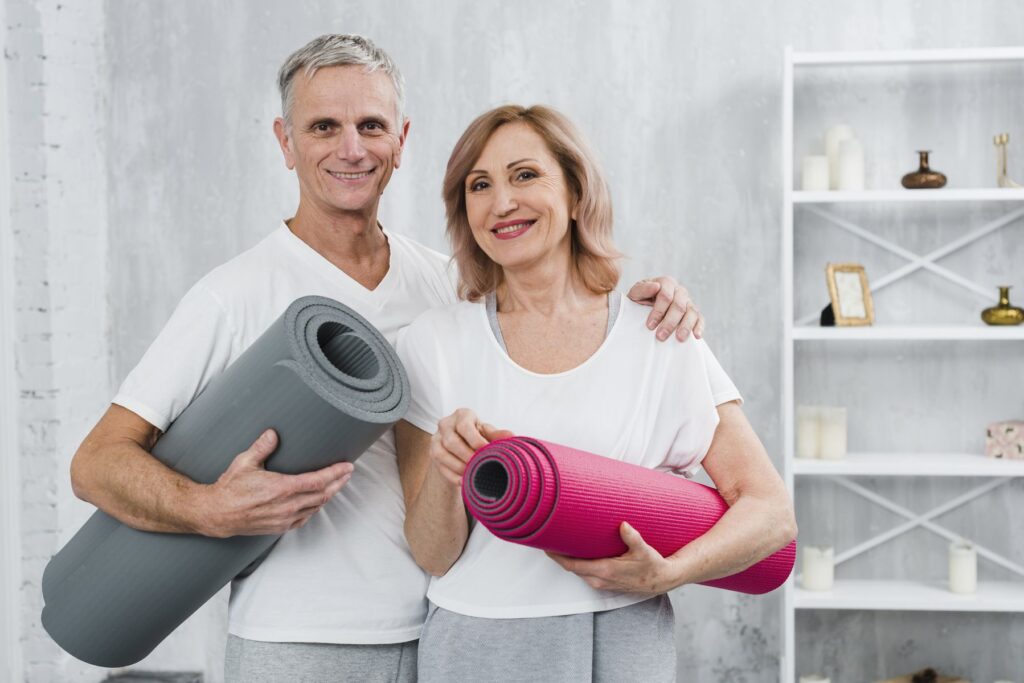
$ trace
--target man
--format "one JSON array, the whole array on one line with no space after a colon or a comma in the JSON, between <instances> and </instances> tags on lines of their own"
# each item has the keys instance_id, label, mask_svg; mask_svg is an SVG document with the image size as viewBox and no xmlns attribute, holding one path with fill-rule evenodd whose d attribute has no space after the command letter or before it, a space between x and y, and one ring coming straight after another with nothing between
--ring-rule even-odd
<instances>
[{"instance_id":1,"label":"man","mask_svg":"<svg viewBox=\"0 0 1024 683\"><path fill-rule=\"evenodd\" d=\"M75 455L70 469L75 493L126 524L144 530L226 537L238 534L285 534L256 572L232 583L226 675L229 681L318 680L328 676L343 680L414 680L417 639L425 612L426 577L412 560L403 536L404 509L390 430L353 465L345 462L299 476L270 473L262 465L276 448L276 434L270 429L236 458L215 484L201 485L167 468L148 453L158 438L204 387L233 361L299 296L317 294L340 300L362 314L394 344L397 332L424 310L455 300L447 258L379 225L377 218L380 197L400 162L410 125L403 112L403 82L391 58L369 41L357 36L327 35L314 40L287 59L279 74L283 113L273 126L287 165L299 177L300 199L296 215L251 249L209 273L190 290ZM636 284L630 296L655 299L649 325L663 340L676 329L679 339L701 332L702 320L683 289L666 280Z\"/></svg>"}]
</instances>

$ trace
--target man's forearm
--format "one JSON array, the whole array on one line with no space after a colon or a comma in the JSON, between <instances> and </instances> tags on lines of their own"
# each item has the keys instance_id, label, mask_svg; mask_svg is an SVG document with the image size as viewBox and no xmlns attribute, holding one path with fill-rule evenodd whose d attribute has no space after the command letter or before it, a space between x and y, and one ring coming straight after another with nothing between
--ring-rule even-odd
<instances>
[{"instance_id":1,"label":"man's forearm","mask_svg":"<svg viewBox=\"0 0 1024 683\"><path fill-rule=\"evenodd\" d=\"M145 531L180 533L204 533L200 502L202 485L170 469L136 443L128 441L105 445L89 444L88 439L72 462L72 483L75 494L128 526Z\"/></svg>"}]
</instances>

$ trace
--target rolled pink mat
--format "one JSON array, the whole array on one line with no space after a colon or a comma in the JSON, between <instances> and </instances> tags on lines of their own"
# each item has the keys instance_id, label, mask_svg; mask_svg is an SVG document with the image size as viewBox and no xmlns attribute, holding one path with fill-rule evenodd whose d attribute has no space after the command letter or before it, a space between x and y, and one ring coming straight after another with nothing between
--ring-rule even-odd
<instances>
[{"instance_id":1,"label":"rolled pink mat","mask_svg":"<svg viewBox=\"0 0 1024 683\"><path fill-rule=\"evenodd\" d=\"M491 443L477 451L468 464L463 477L462 495L469 513L494 534L504 540L573 557L593 559L619 556L628 550L619 533L620 522L627 521L653 548L666 557L709 530L729 508L715 489L676 476L564 446L526 437L512 437ZM752 594L763 594L778 588L789 577L795 561L796 541L736 575L708 581L704 585Z\"/></svg>"}]
</instances>

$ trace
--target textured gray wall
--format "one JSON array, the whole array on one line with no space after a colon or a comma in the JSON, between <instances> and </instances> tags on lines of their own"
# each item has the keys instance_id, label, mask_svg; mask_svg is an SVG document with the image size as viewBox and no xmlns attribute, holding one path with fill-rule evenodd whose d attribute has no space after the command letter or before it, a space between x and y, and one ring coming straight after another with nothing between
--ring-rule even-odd
<instances>
[{"instance_id":1,"label":"textured gray wall","mask_svg":"<svg viewBox=\"0 0 1024 683\"><path fill-rule=\"evenodd\" d=\"M617 244L630 256L625 279L670 272L688 285L710 320L709 342L746 397L746 413L780 465L779 411L781 334L779 285L781 80L783 45L805 50L1024 45L1024 6L1015 2L739 2L430 2L133 2L114 0L101 4L104 24L103 55L93 58L107 76L96 105L101 119L95 202L107 205L86 219L106 230L107 300L94 302L95 314L109 321L109 382L79 402L90 410L133 366L188 286L213 266L252 244L292 212L297 194L270 131L278 106L274 85L275 70L289 52L320 32L358 32L372 37L395 57L406 74L412 129L406 156L385 197L384 224L445 250L440 185L447 154L462 128L483 109L505 102L553 104L577 120L605 161L616 204ZM909 420L924 420L920 445L971 447L979 422L1024 413L1019 382L1022 366L1019 347L994 351L1006 374L976 380L989 349L946 346L927 351L931 377L909 362L916 349L811 355L798 378L799 397L835 401L841 386L851 386L851 426L881 424L883 430L851 432L851 447L881 447L873 434L893 433ZM799 669L832 672L837 680L857 681L930 664L976 675L975 681L1023 674L1019 664L1024 617L822 613L798 617ZM696 587L677 594L681 681L774 681L778 676L781 601L778 597L752 598ZM885 134L892 116L924 116L938 135L940 119L977 111L973 90L919 100L904 92L888 118L866 116L853 122L866 140L875 132L881 146L867 146L872 177L890 179L911 166L917 140L905 130ZM799 519L806 537L846 546L889 524L889 517L819 486L799 493L804 511L816 504L824 513ZM155 665L206 670L216 678L223 605L194 620L156 656ZM943 572L942 547L923 534L842 569L864 576ZM833 232L800 248L809 263L798 275L798 310L819 306L824 294L819 267L822 260L861 260L883 272L896 263L837 241ZM1020 482L978 512L965 514L960 528L1024 562L1024 546L1007 541ZM1020 269L993 271L989 261L1021 262L1020 229L953 260L983 281L1008 277L1023 290ZM893 299L878 318L906 319L917 296L950 296L956 305L955 320L970 320L981 303L932 280ZM963 168L964 184L983 181L991 151L986 138L933 159L939 169ZM799 102L798 123L810 132L831 121L844 98L841 87L821 104ZM903 484L892 493L914 507L942 498L956 482ZM979 127L999 124L1024 141L1020 89L1016 97L991 103L1016 115L1000 120L977 119ZM940 237L957 231L955 215L932 218ZM805 133L797 139L798 155L816 143ZM896 407L878 400L901 390ZM907 229L900 239L924 239ZM896 221L880 212L869 219ZM75 283L74 268L61 277Z\"/></svg>"}]
</instances>

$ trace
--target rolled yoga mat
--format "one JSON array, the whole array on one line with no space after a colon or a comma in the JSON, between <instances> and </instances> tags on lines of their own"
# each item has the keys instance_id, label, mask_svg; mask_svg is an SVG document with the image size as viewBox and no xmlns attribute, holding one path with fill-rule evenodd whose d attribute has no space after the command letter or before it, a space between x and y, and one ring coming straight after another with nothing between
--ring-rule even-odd
<instances>
[{"instance_id":1,"label":"rolled yoga mat","mask_svg":"<svg viewBox=\"0 0 1024 683\"><path fill-rule=\"evenodd\" d=\"M619 533L620 523L626 521L663 556L669 556L710 529L729 508L715 489L673 475L532 438L514 437L493 442L479 450L469 462L463 476L463 498L470 514L500 539L578 558L602 558L619 556L628 550ZM767 593L783 584L793 570L796 541L738 574L702 583L706 585L751 594Z\"/></svg>"},{"instance_id":2,"label":"rolled yoga mat","mask_svg":"<svg viewBox=\"0 0 1024 683\"><path fill-rule=\"evenodd\" d=\"M406 412L410 395L408 379L393 349L380 333L354 311L328 298L301 297L187 407L159 440L151 453L168 466L200 483L212 483L267 427L276 429L280 444L265 464L268 470L292 474L315 470L340 461L354 461ZM230 580L269 552L279 536L239 536L221 539L192 535L136 531L98 510L50 562L43 575L43 627L62 648L80 660L104 667L128 666L140 660Z\"/></svg>"}]
</instances>

